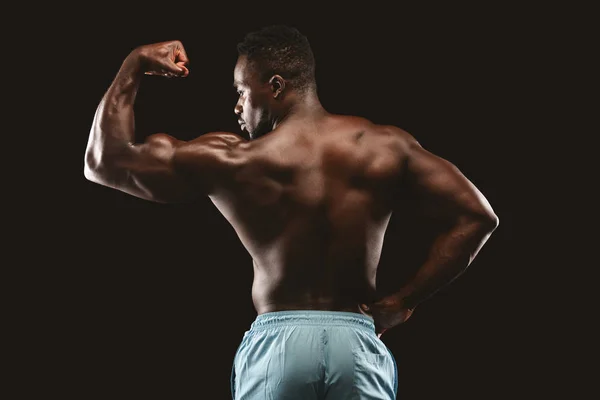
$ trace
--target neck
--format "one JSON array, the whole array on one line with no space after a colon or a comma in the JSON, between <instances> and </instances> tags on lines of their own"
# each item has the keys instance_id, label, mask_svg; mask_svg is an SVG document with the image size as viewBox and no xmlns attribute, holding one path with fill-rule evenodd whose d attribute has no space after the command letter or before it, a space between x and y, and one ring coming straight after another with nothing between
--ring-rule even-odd
<instances>
[{"instance_id":1,"label":"neck","mask_svg":"<svg viewBox=\"0 0 600 400\"><path fill-rule=\"evenodd\" d=\"M304 120L317 118L322 116L327 113L321 104L319 99L315 91L312 90L301 96L295 95L291 101L291 105L282 113L280 117L276 119L273 125L273 129L275 129L283 124L293 120L300 119Z\"/></svg>"}]
</instances>

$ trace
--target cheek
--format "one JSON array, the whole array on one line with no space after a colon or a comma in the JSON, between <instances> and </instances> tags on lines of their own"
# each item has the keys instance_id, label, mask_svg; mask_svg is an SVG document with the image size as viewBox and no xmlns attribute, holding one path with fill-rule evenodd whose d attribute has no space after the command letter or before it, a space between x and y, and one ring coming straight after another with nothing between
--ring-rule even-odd
<instances>
[{"instance_id":1,"label":"cheek","mask_svg":"<svg viewBox=\"0 0 600 400\"><path fill-rule=\"evenodd\" d=\"M251 97L247 97L245 100L245 104L248 109L256 110L256 103L255 98Z\"/></svg>"},{"instance_id":2,"label":"cheek","mask_svg":"<svg viewBox=\"0 0 600 400\"><path fill-rule=\"evenodd\" d=\"M246 114L248 119L254 120L259 118L260 112L260 108L253 98L249 98L245 100L244 105L245 114Z\"/></svg>"}]
</instances>

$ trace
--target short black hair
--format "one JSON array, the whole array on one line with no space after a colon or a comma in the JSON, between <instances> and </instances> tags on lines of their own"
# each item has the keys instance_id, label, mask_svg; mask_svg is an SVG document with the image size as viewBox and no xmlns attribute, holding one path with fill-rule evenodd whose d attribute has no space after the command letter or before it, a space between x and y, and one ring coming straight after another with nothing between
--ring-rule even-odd
<instances>
[{"instance_id":1,"label":"short black hair","mask_svg":"<svg viewBox=\"0 0 600 400\"><path fill-rule=\"evenodd\" d=\"M261 80L265 81L275 74L279 74L291 83L294 88L302 92L315 84L315 64L314 55L307 37L294 27L283 25L271 25L246 34L242 42L237 44L238 56L246 56L249 62L256 63Z\"/></svg>"}]
</instances>

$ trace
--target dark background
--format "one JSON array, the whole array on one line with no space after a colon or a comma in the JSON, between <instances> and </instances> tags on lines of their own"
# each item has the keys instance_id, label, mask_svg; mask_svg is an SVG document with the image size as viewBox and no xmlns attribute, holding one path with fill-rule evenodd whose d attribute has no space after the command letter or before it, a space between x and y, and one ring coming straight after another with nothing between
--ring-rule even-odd
<instances>
[{"instance_id":1,"label":"dark background","mask_svg":"<svg viewBox=\"0 0 600 400\"><path fill-rule=\"evenodd\" d=\"M60 39L47 44L47 54L62 54L55 59L63 73L47 79L56 84L50 106L62 111L53 113L61 156L46 167L60 171L60 182L51 181L43 171L37 177L51 207L39 229L46 235L23 256L45 260L40 272L31 270L30 291L16 301L32 310L20 318L34 326L22 335L30 341L15 368L39 377L25 387L74 399L228 399L232 359L243 335L255 317L250 294L252 275L251 259L230 226L208 199L192 205L165 205L152 203L88 182L83 175L83 156L96 107L128 53L138 45L173 39L182 40L191 61L188 79L143 78L136 104L137 139L162 131L185 140L213 130L239 132L233 109L237 96L232 86L237 44L248 31L278 22L295 26L309 38L316 58L320 99L329 112L364 116L377 123L397 125L413 134L425 148L453 162L486 196L500 218L500 225L465 275L421 305L407 323L387 332L382 339L397 358L400 398L413 400L446 397L468 399L526 398L575 390L566 383L564 370L570 368L556 340L564 330L551 318L561 314L560 304L550 307L542 294L550 286L548 265L533 248L550 247L529 233L534 221L543 220L545 203L535 196L548 185L548 175L540 173L548 119L559 120L544 107L562 86L560 61L569 50L562 35L570 16L548 8L458 5L386 8L347 8L326 12L298 4L291 10L279 5L252 7L228 3L206 6L174 3L128 11L118 8L64 9L76 17L65 17L51 29ZM377 283L384 288L394 288L422 259L429 228L409 212L394 215L386 236Z\"/></svg>"}]
</instances>

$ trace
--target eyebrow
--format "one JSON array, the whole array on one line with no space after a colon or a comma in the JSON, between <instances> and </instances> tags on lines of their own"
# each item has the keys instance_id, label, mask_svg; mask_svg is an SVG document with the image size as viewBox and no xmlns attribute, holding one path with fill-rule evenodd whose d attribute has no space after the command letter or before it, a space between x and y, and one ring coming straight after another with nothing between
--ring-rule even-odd
<instances>
[{"instance_id":1,"label":"eyebrow","mask_svg":"<svg viewBox=\"0 0 600 400\"><path fill-rule=\"evenodd\" d=\"M234 81L233 83L233 87L236 88L240 85L242 85L242 83L238 81Z\"/></svg>"}]
</instances>

